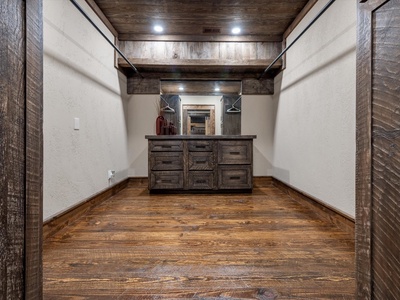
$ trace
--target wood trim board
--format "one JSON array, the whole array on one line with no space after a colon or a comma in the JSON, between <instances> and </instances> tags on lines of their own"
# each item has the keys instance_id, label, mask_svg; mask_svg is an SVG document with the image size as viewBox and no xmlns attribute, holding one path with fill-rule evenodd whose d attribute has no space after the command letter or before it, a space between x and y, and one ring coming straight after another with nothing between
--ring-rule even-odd
<instances>
[{"instance_id":1,"label":"wood trim board","mask_svg":"<svg viewBox=\"0 0 400 300\"><path fill-rule=\"evenodd\" d=\"M293 199L307 206L313 210L322 218L330 222L335 224L344 231L350 233L353 237L355 234L355 222L354 218L344 213L320 200L281 181L275 178L272 179L272 184L287 194Z\"/></svg>"},{"instance_id":2,"label":"wood trim board","mask_svg":"<svg viewBox=\"0 0 400 300\"><path fill-rule=\"evenodd\" d=\"M43 225L43 239L48 239L56 233L86 214L90 210L104 201L108 199L119 192L123 189L128 186L128 178L120 182L115 184L84 200L70 208L60 213L45 221Z\"/></svg>"},{"instance_id":3,"label":"wood trim board","mask_svg":"<svg viewBox=\"0 0 400 300\"><path fill-rule=\"evenodd\" d=\"M25 299L41 299L43 295L42 282L42 230L43 208L43 107L43 20L42 16L43 6L42 0L31 0L26 2L26 63L25 67L26 85L25 132L26 136L25 141L26 145L25 152L26 159L25 176L26 199L25 204L25 285Z\"/></svg>"},{"instance_id":4,"label":"wood trim board","mask_svg":"<svg viewBox=\"0 0 400 300\"><path fill-rule=\"evenodd\" d=\"M370 299L379 298L391 299L396 292L394 288L396 279L400 277L398 261L393 263L389 262L389 257L399 244L395 239L387 239L393 232L396 225L396 209L390 208L391 198L396 196L391 187L388 178L383 175L396 167L396 149L391 154L393 161L375 168L372 164L381 163L386 157L378 152L382 153L388 151L382 143L382 134L387 142L391 141L391 149L395 149L396 145L393 134L388 128L396 128L396 113L391 111L394 102L399 100L393 96L393 88L399 88L395 80L396 72L392 72L390 68L396 71L396 63L391 62L388 53L395 51L392 42L399 39L394 28L398 28L399 19L394 17L396 13L392 10L399 5L399 0L359 0L358 7L357 48L356 122L356 258L357 299ZM384 126L377 126L387 114L393 113ZM386 113L376 112L377 106L381 107ZM384 102L380 101L381 93L385 93ZM390 177L396 176L396 171L392 171ZM378 46L373 40L381 40ZM377 147L377 143L381 143L382 148ZM397 55L399 50L397 42ZM378 191L384 189L383 193Z\"/></svg>"}]
</instances>

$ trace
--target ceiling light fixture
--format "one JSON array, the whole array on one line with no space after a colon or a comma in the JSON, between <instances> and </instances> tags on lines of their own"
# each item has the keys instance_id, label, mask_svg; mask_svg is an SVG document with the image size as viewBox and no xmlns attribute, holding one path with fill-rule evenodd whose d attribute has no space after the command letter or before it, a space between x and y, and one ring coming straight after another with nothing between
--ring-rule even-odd
<instances>
[{"instance_id":1,"label":"ceiling light fixture","mask_svg":"<svg viewBox=\"0 0 400 300\"><path fill-rule=\"evenodd\" d=\"M237 27L235 27L232 29L232 33L235 34L239 34L241 32L241 28Z\"/></svg>"},{"instance_id":2,"label":"ceiling light fixture","mask_svg":"<svg viewBox=\"0 0 400 300\"><path fill-rule=\"evenodd\" d=\"M155 25L157 26L154 26L154 31L158 33L163 32L163 27L159 25Z\"/></svg>"},{"instance_id":3,"label":"ceiling light fixture","mask_svg":"<svg viewBox=\"0 0 400 300\"><path fill-rule=\"evenodd\" d=\"M182 87L183 86L179 87L179 91L183 91L185 89Z\"/></svg>"},{"instance_id":4,"label":"ceiling light fixture","mask_svg":"<svg viewBox=\"0 0 400 300\"><path fill-rule=\"evenodd\" d=\"M217 86L214 90L215 92L219 92L220 90L219 86L218 88Z\"/></svg>"}]
</instances>

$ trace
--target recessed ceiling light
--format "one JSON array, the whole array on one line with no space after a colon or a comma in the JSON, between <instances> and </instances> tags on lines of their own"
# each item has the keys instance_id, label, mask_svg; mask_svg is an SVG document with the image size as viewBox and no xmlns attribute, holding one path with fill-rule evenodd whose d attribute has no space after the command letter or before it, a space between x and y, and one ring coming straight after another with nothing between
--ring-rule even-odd
<instances>
[{"instance_id":1,"label":"recessed ceiling light","mask_svg":"<svg viewBox=\"0 0 400 300\"><path fill-rule=\"evenodd\" d=\"M220 90L219 86L218 88L217 86L214 90L215 92L219 92Z\"/></svg>"},{"instance_id":2,"label":"recessed ceiling light","mask_svg":"<svg viewBox=\"0 0 400 300\"><path fill-rule=\"evenodd\" d=\"M159 33L162 32L163 32L163 27L159 25L155 25L157 26L154 26L154 31Z\"/></svg>"},{"instance_id":3,"label":"recessed ceiling light","mask_svg":"<svg viewBox=\"0 0 400 300\"><path fill-rule=\"evenodd\" d=\"M179 86L179 90L182 91L185 89L181 86L180 88Z\"/></svg>"},{"instance_id":4,"label":"recessed ceiling light","mask_svg":"<svg viewBox=\"0 0 400 300\"><path fill-rule=\"evenodd\" d=\"M235 34L239 34L241 32L241 28L237 27L235 27L232 29L232 33Z\"/></svg>"}]
</instances>

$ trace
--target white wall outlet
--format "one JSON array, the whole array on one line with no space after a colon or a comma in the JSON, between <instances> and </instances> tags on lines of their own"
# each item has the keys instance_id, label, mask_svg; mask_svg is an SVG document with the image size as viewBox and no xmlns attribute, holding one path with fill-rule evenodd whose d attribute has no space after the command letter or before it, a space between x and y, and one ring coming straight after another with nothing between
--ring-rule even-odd
<instances>
[{"instance_id":1,"label":"white wall outlet","mask_svg":"<svg viewBox=\"0 0 400 300\"><path fill-rule=\"evenodd\" d=\"M113 170L108 170L108 178L109 180L115 177L115 171Z\"/></svg>"}]
</instances>

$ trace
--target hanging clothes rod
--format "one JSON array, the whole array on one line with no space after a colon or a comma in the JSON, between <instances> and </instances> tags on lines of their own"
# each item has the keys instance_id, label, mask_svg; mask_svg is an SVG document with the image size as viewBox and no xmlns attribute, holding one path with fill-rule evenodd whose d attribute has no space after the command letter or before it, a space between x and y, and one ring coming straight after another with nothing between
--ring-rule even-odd
<instances>
[{"instance_id":1,"label":"hanging clothes rod","mask_svg":"<svg viewBox=\"0 0 400 300\"><path fill-rule=\"evenodd\" d=\"M79 4L74 0L70 0L72 3L81 13L95 28L118 53L129 65L135 72L143 78L143 77L139 72L137 69L128 59L115 44L111 41L110 40L101 30L93 21L87 14Z\"/></svg>"},{"instance_id":2,"label":"hanging clothes rod","mask_svg":"<svg viewBox=\"0 0 400 300\"><path fill-rule=\"evenodd\" d=\"M323 8L314 18L305 28L292 42L292 43L283 50L263 72L259 77L258 80L261 80L264 76L272 67L297 41L304 34L323 14L336 0L330 0Z\"/></svg>"}]
</instances>

